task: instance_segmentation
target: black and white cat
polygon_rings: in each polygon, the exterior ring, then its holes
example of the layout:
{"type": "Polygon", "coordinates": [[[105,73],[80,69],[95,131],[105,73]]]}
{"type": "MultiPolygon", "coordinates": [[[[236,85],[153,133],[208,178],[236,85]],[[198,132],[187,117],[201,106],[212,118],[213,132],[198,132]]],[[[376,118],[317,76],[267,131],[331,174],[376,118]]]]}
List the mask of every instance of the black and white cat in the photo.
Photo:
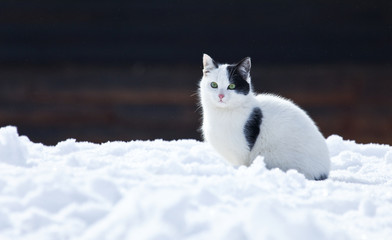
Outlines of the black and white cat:
{"type": "Polygon", "coordinates": [[[200,87],[199,91],[203,113],[202,131],[205,140],[230,163],[237,166],[242,165],[249,166],[258,155],[263,156],[267,168],[279,168],[284,171],[295,169],[309,179],[323,180],[328,177],[330,169],[330,159],[326,141],[312,120],[305,112],[292,102],[281,97],[269,94],[261,94],[257,95],[253,93],[250,76],[251,62],[250,58],[246,58],[236,64],[217,64],[210,56],[203,54],[203,76],[200,82],[200,87]]]}

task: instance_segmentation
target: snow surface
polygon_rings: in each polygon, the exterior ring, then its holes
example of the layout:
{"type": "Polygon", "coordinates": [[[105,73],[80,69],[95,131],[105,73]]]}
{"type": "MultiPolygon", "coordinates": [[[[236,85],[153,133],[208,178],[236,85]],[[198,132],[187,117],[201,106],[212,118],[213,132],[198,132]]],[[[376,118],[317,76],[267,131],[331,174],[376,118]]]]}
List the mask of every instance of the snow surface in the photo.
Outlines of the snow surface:
{"type": "Polygon", "coordinates": [[[332,171],[327,181],[311,181],[295,171],[267,170],[260,157],[249,167],[233,168],[213,151],[209,145],[195,140],[111,142],[96,144],[69,139],[51,147],[31,142],[26,136],[19,136],[15,127],[2,127],[0,131],[0,239],[57,239],[81,239],[85,240],[108,239],[112,240],[121,239],[278,239],[392,239],[392,147],[387,145],[369,144],[364,145],[344,140],[335,134],[327,139],[332,159],[332,171]]]}

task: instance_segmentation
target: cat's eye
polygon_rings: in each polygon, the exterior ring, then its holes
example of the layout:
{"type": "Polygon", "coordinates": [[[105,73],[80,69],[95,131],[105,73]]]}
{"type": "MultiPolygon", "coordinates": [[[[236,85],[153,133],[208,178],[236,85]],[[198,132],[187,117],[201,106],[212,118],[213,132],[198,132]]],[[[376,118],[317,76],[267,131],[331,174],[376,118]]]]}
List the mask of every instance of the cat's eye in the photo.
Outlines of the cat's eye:
{"type": "Polygon", "coordinates": [[[235,84],[230,84],[228,87],[228,89],[232,90],[235,89],[236,85],[235,87],[235,84]]]}
{"type": "Polygon", "coordinates": [[[219,85],[215,82],[211,82],[211,84],[210,84],[212,88],[217,88],[218,86],[219,85]]]}

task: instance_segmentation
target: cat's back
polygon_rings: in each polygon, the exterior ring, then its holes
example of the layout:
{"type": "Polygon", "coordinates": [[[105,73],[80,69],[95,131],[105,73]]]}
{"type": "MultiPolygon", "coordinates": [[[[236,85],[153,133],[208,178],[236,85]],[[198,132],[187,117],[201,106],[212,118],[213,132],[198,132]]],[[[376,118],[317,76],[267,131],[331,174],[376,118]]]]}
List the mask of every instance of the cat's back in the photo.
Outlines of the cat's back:
{"type": "Polygon", "coordinates": [[[263,122],[262,126],[264,133],[269,135],[269,139],[276,138],[281,142],[283,138],[288,142],[292,137],[294,142],[298,138],[304,141],[304,138],[308,139],[324,141],[324,140],[316,125],[306,112],[296,105],[292,101],[279,96],[271,94],[260,94],[255,97],[262,112],[263,117],[262,122],[263,122]]]}
{"type": "Polygon", "coordinates": [[[267,94],[259,94],[256,98],[262,112],[263,116],[260,132],[260,140],[261,144],[260,149],[264,156],[268,168],[278,167],[286,170],[292,168],[296,169],[303,173],[310,179],[324,178],[320,175],[329,172],[329,154],[325,139],[318,129],[316,125],[306,112],[289,100],[275,95],[267,94]]]}
{"type": "Polygon", "coordinates": [[[260,94],[256,96],[257,102],[259,106],[263,112],[264,120],[269,120],[278,123],[287,122],[290,124],[285,124],[285,126],[298,126],[308,128],[306,127],[314,128],[316,127],[314,123],[304,110],[299,107],[290,100],[276,95],[270,94],[260,94]]]}
{"type": "Polygon", "coordinates": [[[258,94],[256,97],[258,104],[266,110],[274,109],[275,112],[275,110],[284,111],[295,111],[296,108],[299,108],[290,100],[277,95],[271,94],[258,94]]]}

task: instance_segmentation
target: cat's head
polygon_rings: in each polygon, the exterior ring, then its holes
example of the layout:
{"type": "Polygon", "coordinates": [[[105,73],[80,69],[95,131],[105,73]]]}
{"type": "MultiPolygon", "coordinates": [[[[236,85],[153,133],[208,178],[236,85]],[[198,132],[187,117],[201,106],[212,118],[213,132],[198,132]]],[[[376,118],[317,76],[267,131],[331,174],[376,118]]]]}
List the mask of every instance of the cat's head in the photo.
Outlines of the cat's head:
{"type": "Polygon", "coordinates": [[[245,58],[236,64],[217,64],[211,57],[204,53],[203,58],[203,76],[200,83],[200,92],[202,100],[202,103],[212,104],[217,107],[222,108],[234,108],[242,106],[249,99],[248,97],[253,94],[252,91],[250,75],[251,61],[249,57],[245,58]]]}

